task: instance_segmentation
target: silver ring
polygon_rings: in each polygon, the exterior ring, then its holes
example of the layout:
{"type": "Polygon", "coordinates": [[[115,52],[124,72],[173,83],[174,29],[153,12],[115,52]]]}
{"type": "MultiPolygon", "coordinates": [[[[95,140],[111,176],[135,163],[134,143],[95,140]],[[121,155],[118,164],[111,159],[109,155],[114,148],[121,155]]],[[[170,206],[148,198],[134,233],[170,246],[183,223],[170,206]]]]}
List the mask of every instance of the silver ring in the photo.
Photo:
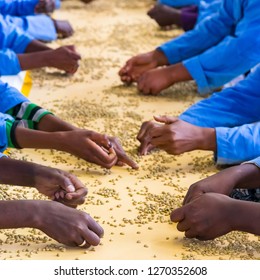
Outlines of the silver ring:
{"type": "Polygon", "coordinates": [[[86,244],[86,240],[85,240],[79,245],[77,246],[81,247],[84,247],[86,244]]]}

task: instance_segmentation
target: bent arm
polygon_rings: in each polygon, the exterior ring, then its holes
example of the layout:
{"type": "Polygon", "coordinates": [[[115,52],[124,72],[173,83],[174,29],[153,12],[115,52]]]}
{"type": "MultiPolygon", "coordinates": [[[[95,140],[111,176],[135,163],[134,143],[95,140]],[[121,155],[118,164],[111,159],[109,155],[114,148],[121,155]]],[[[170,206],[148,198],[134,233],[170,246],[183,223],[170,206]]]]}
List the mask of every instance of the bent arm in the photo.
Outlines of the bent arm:
{"type": "Polygon", "coordinates": [[[259,115],[260,97],[259,93],[260,83],[260,67],[258,67],[255,72],[250,74],[236,85],[225,89],[212,95],[208,98],[201,100],[190,107],[179,116],[180,119],[195,125],[203,127],[229,127],[240,126],[247,123],[252,123],[260,120],[259,115]]]}
{"type": "Polygon", "coordinates": [[[231,33],[235,20],[236,20],[233,15],[233,3],[225,3],[228,2],[234,2],[232,1],[225,1],[221,7],[220,12],[213,15],[200,22],[194,29],[160,46],[158,49],[163,52],[166,56],[170,64],[174,64],[176,63],[197,55],[220,42],[223,38],[231,33]]]}
{"type": "Polygon", "coordinates": [[[239,36],[228,36],[218,44],[210,48],[204,52],[198,55],[183,61],[184,66],[186,67],[192,77],[197,82],[198,90],[201,94],[210,93],[217,88],[222,86],[236,77],[245,73],[259,63],[260,59],[259,49],[260,45],[260,40],[257,34],[259,33],[260,29],[255,28],[247,30],[239,36]]]}

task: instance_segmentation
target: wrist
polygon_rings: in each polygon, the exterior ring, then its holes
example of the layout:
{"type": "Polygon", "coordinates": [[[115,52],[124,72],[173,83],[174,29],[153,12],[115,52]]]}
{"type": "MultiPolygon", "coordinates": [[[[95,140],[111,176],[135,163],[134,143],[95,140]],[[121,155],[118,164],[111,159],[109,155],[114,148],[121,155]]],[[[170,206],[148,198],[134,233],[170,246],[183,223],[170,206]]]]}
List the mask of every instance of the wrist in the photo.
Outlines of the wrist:
{"type": "Polygon", "coordinates": [[[57,203],[59,202],[38,200],[39,201],[33,201],[30,203],[31,209],[30,226],[29,224],[30,227],[40,229],[38,230],[43,230],[44,228],[45,223],[48,218],[48,212],[50,209],[53,203],[57,203]],[[46,217],[44,216],[47,215],[46,217]]]}
{"type": "Polygon", "coordinates": [[[64,146],[64,141],[65,135],[64,137],[64,132],[47,132],[35,130],[19,127],[17,127],[15,131],[15,135],[17,142],[21,148],[29,148],[48,149],[52,149],[61,150],[61,147],[64,146]]]}
{"type": "Polygon", "coordinates": [[[161,66],[168,65],[168,61],[166,56],[165,55],[162,51],[156,49],[155,51],[154,49],[152,56],[153,54],[153,58],[157,65],[157,67],[161,66]]]}
{"type": "Polygon", "coordinates": [[[167,67],[170,70],[172,83],[187,81],[191,80],[193,79],[188,71],[185,66],[181,63],[176,63],[178,64],[171,65],[167,67]]]}
{"type": "Polygon", "coordinates": [[[229,218],[230,216],[229,222],[232,229],[233,230],[248,232],[259,234],[259,228],[258,231],[255,227],[259,224],[255,221],[259,220],[259,208],[257,204],[258,203],[253,202],[231,199],[232,200],[229,206],[230,214],[229,218]]]}
{"type": "Polygon", "coordinates": [[[216,133],[214,128],[206,128],[200,127],[200,136],[199,145],[199,149],[204,150],[212,151],[215,152],[216,150],[216,133]]]}

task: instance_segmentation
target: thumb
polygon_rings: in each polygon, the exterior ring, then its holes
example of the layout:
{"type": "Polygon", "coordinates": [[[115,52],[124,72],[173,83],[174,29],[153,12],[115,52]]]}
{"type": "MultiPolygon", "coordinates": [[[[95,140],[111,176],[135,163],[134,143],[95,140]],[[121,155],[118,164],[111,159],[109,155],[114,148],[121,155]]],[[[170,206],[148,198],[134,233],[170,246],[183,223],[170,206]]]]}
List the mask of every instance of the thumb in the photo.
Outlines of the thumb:
{"type": "Polygon", "coordinates": [[[75,192],[75,188],[73,184],[69,178],[64,176],[60,176],[60,185],[62,189],[68,193],[70,193],[75,192]]]}
{"type": "Polygon", "coordinates": [[[75,46],[73,45],[66,45],[65,47],[70,50],[74,52],[76,52],[75,46]]]}
{"type": "Polygon", "coordinates": [[[166,124],[170,124],[175,122],[179,120],[177,117],[163,116],[154,116],[154,119],[158,122],[164,123],[166,124]]]}
{"type": "Polygon", "coordinates": [[[75,46],[73,45],[66,45],[68,46],[64,46],[69,50],[70,50],[73,55],[74,58],[78,60],[79,59],[81,59],[81,55],[77,52],[75,46]]]}
{"type": "Polygon", "coordinates": [[[181,221],[185,218],[185,206],[178,208],[172,211],[171,216],[170,214],[171,221],[177,223],[181,221]]]}

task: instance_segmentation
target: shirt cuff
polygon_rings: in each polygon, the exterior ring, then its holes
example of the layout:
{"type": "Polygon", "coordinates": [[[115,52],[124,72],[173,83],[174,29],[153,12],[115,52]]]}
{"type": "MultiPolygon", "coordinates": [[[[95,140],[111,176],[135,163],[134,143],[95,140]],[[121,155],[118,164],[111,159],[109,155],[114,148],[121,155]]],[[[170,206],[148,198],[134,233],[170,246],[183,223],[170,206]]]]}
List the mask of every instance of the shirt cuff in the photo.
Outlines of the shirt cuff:
{"type": "Polygon", "coordinates": [[[1,76],[6,75],[13,75],[17,74],[22,70],[20,64],[17,54],[11,50],[7,49],[1,52],[0,53],[0,74],[1,76]]]}
{"type": "Polygon", "coordinates": [[[160,51],[163,52],[167,59],[169,64],[174,64],[180,62],[182,60],[178,49],[174,47],[173,43],[174,42],[170,41],[156,48],[160,51]]]}
{"type": "Polygon", "coordinates": [[[13,118],[10,116],[9,115],[0,113],[0,145],[0,152],[1,152],[5,151],[8,146],[8,140],[7,131],[6,122],[9,121],[13,121],[13,118]]]}
{"type": "Polygon", "coordinates": [[[254,159],[249,161],[244,162],[241,164],[253,164],[257,166],[259,169],[260,167],[260,157],[258,157],[254,159]]]}
{"type": "Polygon", "coordinates": [[[215,160],[217,165],[229,165],[239,163],[241,162],[236,162],[236,160],[232,159],[232,157],[230,149],[230,140],[228,136],[227,129],[225,128],[217,127],[216,129],[215,127],[216,134],[217,152],[216,150],[215,156],[215,160]]]}
{"type": "Polygon", "coordinates": [[[197,85],[198,89],[198,92],[202,95],[208,94],[212,92],[212,90],[209,85],[203,69],[200,63],[199,58],[198,56],[197,56],[190,59],[185,60],[184,59],[183,64],[190,74],[195,81],[197,85]]]}

